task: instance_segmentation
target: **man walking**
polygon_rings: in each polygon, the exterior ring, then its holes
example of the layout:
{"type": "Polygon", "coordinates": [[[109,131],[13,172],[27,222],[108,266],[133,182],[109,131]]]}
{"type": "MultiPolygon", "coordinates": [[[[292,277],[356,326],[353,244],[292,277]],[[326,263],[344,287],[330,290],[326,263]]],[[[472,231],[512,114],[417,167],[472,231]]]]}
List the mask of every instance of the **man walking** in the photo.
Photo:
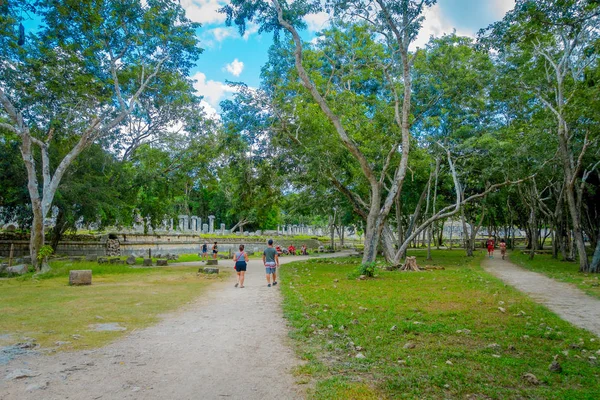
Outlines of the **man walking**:
{"type": "Polygon", "coordinates": [[[277,283],[276,279],[277,275],[277,269],[279,266],[279,260],[277,252],[275,248],[273,248],[273,240],[269,238],[267,248],[264,250],[262,259],[264,265],[266,269],[266,279],[269,287],[271,287],[271,274],[272,276],[272,284],[274,287],[277,283]]]}

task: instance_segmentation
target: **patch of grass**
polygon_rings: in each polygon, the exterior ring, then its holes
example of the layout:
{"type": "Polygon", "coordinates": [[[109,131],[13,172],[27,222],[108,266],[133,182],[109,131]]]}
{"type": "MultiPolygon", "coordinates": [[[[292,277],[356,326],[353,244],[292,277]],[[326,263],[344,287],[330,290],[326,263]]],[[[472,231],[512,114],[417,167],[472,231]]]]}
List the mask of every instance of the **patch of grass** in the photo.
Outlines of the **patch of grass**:
{"type": "Polygon", "coordinates": [[[541,273],[553,279],[560,281],[574,284],[583,291],[588,294],[595,297],[600,298],[600,278],[599,274],[590,274],[579,272],[579,264],[576,262],[567,262],[554,259],[548,254],[536,254],[533,260],[529,260],[528,256],[519,251],[515,251],[510,254],[510,260],[515,263],[525,268],[535,272],[541,273]]]}
{"type": "Polygon", "coordinates": [[[12,344],[32,338],[43,348],[60,351],[92,348],[101,346],[122,336],[127,333],[157,323],[160,314],[173,310],[199,296],[210,282],[221,277],[197,275],[197,268],[188,267],[132,268],[125,265],[98,264],[83,262],[72,263],[60,261],[52,263],[53,270],[47,274],[35,276],[29,275],[19,278],[0,280],[0,305],[2,345],[12,344]],[[89,286],[68,286],[69,269],[93,269],[93,284],[89,286]],[[115,322],[128,329],[123,332],[96,332],[90,330],[90,325],[115,322]],[[70,343],[57,346],[57,341],[70,343]]]}
{"type": "Polygon", "coordinates": [[[542,306],[483,271],[478,265],[484,254],[480,251],[475,258],[466,258],[463,251],[433,250],[433,261],[426,261],[416,251],[418,264],[444,266],[445,270],[422,272],[405,272],[377,270],[374,279],[349,280],[345,277],[361,262],[356,259],[314,260],[283,265],[281,283],[284,300],[284,312],[292,327],[290,334],[297,344],[299,354],[308,363],[296,372],[298,376],[317,381],[309,396],[315,399],[346,398],[564,398],[593,399],[600,391],[600,368],[592,356],[600,359],[598,338],[586,331],[573,327],[542,306]],[[551,373],[548,368],[555,355],[563,368],[563,373],[551,373]],[[533,373],[540,381],[539,385],[528,383],[522,376],[527,373],[533,373]],[[366,358],[356,358],[359,353],[366,358]]]}

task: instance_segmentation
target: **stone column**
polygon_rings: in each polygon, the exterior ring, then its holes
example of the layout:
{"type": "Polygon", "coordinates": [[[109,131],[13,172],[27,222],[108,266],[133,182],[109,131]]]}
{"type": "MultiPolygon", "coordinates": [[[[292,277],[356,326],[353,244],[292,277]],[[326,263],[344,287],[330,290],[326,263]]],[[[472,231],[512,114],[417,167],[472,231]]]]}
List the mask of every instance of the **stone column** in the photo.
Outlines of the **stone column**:
{"type": "Polygon", "coordinates": [[[174,228],[173,220],[172,217],[169,221],[169,229],[171,232],[174,228]]]}
{"type": "Polygon", "coordinates": [[[278,224],[277,229],[277,235],[281,234],[280,233],[280,227],[278,224]]]}
{"type": "Polygon", "coordinates": [[[214,223],[215,217],[214,215],[210,215],[208,216],[209,220],[209,233],[213,234],[214,232],[214,223]]]}
{"type": "Polygon", "coordinates": [[[198,217],[196,216],[191,216],[190,219],[190,229],[192,232],[196,232],[198,227],[198,217]]]}
{"type": "Polygon", "coordinates": [[[220,226],[221,235],[225,235],[225,229],[226,231],[225,224],[223,223],[221,223],[220,226]]]}
{"type": "Polygon", "coordinates": [[[180,214],[178,217],[178,230],[180,231],[184,231],[184,223],[185,219],[183,219],[188,217],[180,214]]]}
{"type": "Polygon", "coordinates": [[[203,225],[202,223],[202,233],[204,233],[204,234],[208,233],[208,224],[204,223],[203,225]]]}

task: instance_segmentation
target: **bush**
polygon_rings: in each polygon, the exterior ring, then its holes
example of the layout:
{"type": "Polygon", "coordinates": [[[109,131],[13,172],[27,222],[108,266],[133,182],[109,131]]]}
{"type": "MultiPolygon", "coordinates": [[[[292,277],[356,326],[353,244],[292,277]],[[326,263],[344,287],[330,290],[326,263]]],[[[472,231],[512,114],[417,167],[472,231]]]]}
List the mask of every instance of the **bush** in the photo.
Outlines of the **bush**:
{"type": "Polygon", "coordinates": [[[355,279],[362,275],[364,275],[367,277],[374,277],[376,268],[376,263],[374,262],[368,262],[370,263],[365,263],[361,264],[354,269],[353,271],[348,274],[348,278],[351,279],[355,279]]]}

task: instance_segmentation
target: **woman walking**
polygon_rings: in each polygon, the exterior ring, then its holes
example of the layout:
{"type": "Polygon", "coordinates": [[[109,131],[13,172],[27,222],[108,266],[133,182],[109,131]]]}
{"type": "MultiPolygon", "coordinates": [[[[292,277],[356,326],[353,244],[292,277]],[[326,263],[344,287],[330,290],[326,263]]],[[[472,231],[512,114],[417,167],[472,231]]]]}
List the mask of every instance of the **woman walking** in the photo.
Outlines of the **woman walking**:
{"type": "Polygon", "coordinates": [[[217,259],[218,250],[218,246],[216,241],[215,241],[213,246],[212,247],[212,253],[213,259],[217,259]]]}
{"type": "Polygon", "coordinates": [[[233,258],[235,263],[235,269],[237,273],[237,282],[234,287],[244,288],[244,282],[245,274],[247,267],[247,262],[249,261],[248,254],[244,251],[245,245],[239,245],[239,251],[235,253],[233,258]]]}

